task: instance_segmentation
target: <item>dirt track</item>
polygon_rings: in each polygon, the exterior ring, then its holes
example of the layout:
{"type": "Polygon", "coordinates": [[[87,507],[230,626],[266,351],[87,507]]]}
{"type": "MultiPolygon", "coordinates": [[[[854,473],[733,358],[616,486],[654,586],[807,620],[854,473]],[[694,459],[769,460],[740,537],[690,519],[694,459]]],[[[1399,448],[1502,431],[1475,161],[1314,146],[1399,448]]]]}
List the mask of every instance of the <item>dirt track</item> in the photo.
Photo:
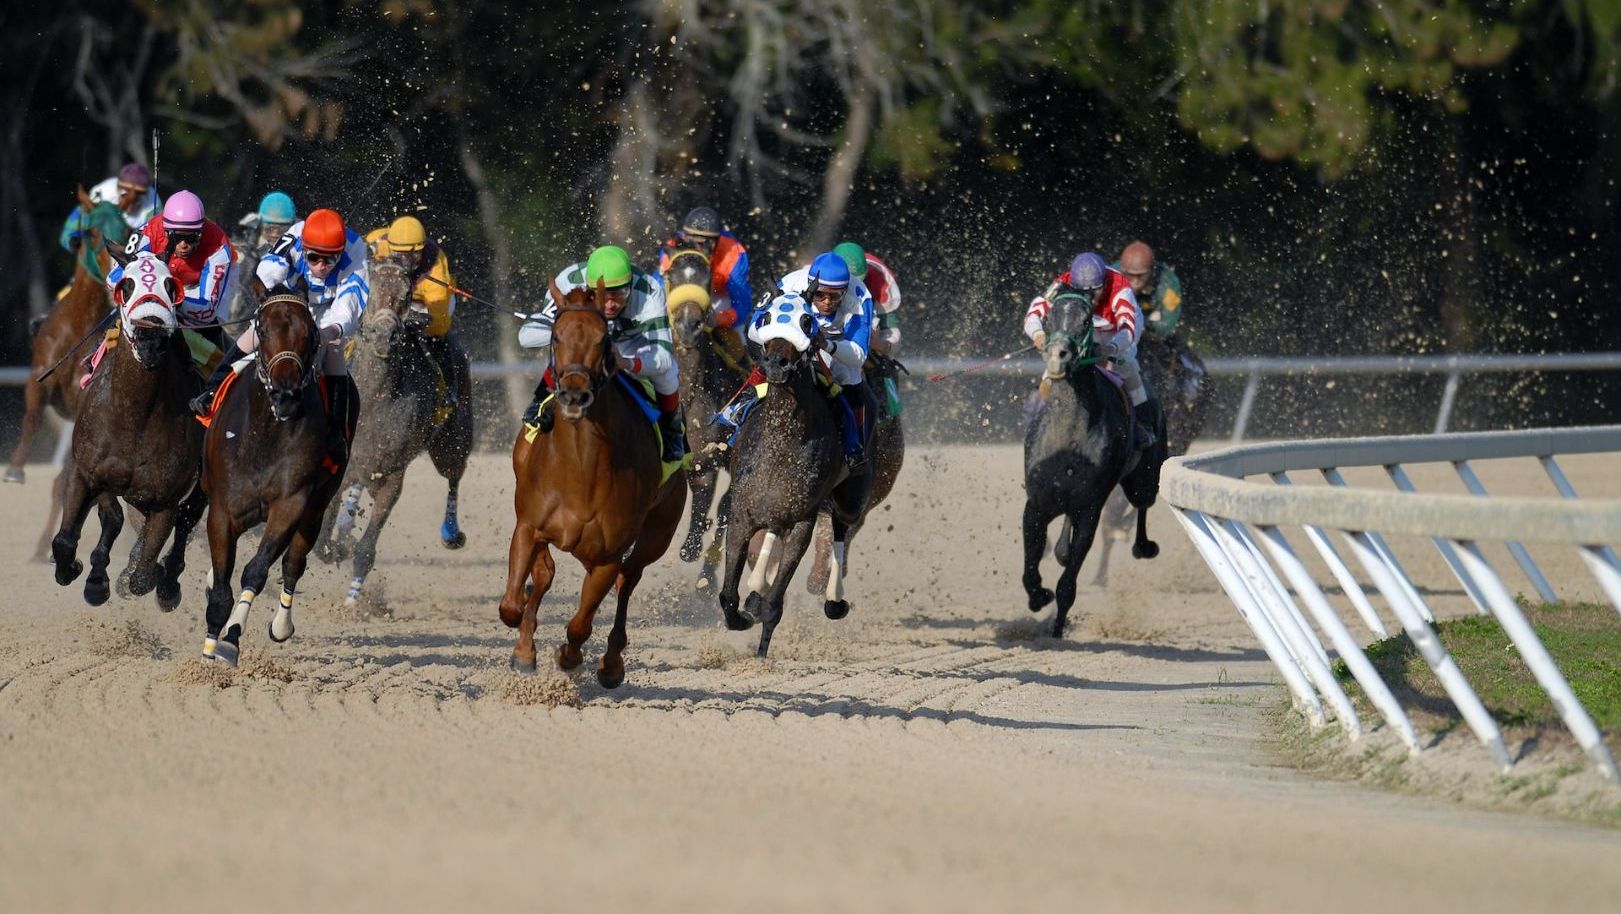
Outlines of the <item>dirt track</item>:
{"type": "MultiPolygon", "coordinates": [[[[313,565],[300,600],[298,637],[279,647],[264,639],[265,606],[255,609],[243,671],[227,678],[197,660],[205,552],[194,543],[182,610],[162,616],[149,599],[90,610],[44,566],[25,565],[47,497],[47,469],[33,466],[28,486],[0,488],[0,594],[0,910],[366,908],[462,910],[500,901],[542,910],[583,903],[646,910],[1032,910],[1041,904],[1166,911],[1278,908],[1499,910],[1610,909],[1621,892],[1621,834],[1320,784],[1276,765],[1261,719],[1283,701],[1270,667],[1179,531],[1162,515],[1155,532],[1167,554],[1148,565],[1117,552],[1119,588],[1083,591],[1070,640],[1039,639],[1018,587],[1018,455],[1014,448],[915,450],[891,503],[852,549],[852,618],[829,623],[798,586],[767,664],[752,659],[755,633],[724,633],[712,601],[688,594],[691,569],[670,556],[651,572],[633,608],[629,680],[614,694],[579,676],[580,707],[545,705],[569,688],[557,677],[521,681],[505,671],[512,638],[495,616],[510,528],[509,472],[502,457],[480,457],[462,493],[468,549],[445,553],[435,539],[442,485],[421,462],[414,469],[373,579],[392,617],[365,619],[335,609],[347,572],[313,565]]],[[[555,645],[578,589],[579,569],[565,560],[541,614],[543,644],[555,645]]],[[[601,650],[601,626],[584,670],[601,650]]]]}

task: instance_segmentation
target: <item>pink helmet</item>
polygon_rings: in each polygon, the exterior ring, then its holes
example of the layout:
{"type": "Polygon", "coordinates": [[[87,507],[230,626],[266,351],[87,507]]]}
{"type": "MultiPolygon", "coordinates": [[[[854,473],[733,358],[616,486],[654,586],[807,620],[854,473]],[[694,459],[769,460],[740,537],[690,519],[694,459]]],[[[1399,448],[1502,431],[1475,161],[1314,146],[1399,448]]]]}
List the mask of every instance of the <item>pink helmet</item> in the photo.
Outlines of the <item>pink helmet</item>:
{"type": "Polygon", "coordinates": [[[203,227],[205,218],[203,204],[199,197],[187,189],[176,193],[168,199],[164,206],[162,216],[164,229],[183,230],[197,230],[203,227]]]}

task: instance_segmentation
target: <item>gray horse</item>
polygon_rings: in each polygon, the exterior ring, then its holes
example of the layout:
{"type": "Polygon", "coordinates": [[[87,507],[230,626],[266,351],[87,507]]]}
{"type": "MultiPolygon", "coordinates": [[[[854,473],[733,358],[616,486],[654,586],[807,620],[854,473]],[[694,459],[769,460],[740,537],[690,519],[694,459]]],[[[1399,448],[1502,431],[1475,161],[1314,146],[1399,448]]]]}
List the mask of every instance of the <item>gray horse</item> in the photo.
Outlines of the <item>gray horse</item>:
{"type": "MultiPolygon", "coordinates": [[[[726,531],[725,570],[719,599],[728,629],[747,630],[757,620],[763,625],[757,655],[766,656],[773,631],[782,618],[784,594],[811,540],[817,516],[824,506],[831,511],[834,543],[823,613],[830,619],[842,619],[850,610],[843,591],[848,531],[861,517],[871,486],[870,468],[851,476],[843,458],[836,403],[816,383],[815,351],[798,349],[785,338],[766,342],[760,364],[770,386],[766,394],[744,421],[732,453],[729,524],[726,531]],[[750,579],[751,593],[743,612],[738,612],[739,582],[745,568],[751,540],[759,530],[767,533],[750,579]],[[768,585],[766,579],[775,551],[780,549],[780,563],[768,585]]],[[[816,325],[807,310],[802,321],[804,336],[811,336],[816,325]]]]}
{"type": "Polygon", "coordinates": [[[1075,599],[1077,575],[1095,536],[1101,513],[1112,490],[1118,485],[1139,513],[1133,557],[1154,558],[1159,547],[1147,538],[1146,513],[1157,497],[1160,469],[1165,454],[1163,417],[1157,419],[1156,443],[1143,451],[1133,444],[1131,411],[1120,388],[1097,365],[1102,360],[1092,354],[1090,306],[1080,295],[1060,295],[1055,299],[1054,330],[1049,334],[1045,357],[1050,395],[1027,429],[1025,444],[1025,485],[1027,496],[1022,523],[1025,552],[1023,579],[1030,611],[1037,612],[1056,599],[1057,609],[1052,632],[1055,638],[1063,635],[1069,610],[1075,599]],[[1046,548],[1048,524],[1060,515],[1066,517],[1074,533],[1055,592],[1043,587],[1039,565],[1046,548]]]}
{"type": "Polygon", "coordinates": [[[426,450],[436,469],[448,482],[446,506],[440,533],[441,543],[448,549],[459,549],[467,542],[458,522],[458,490],[472,444],[471,388],[466,355],[458,347],[452,351],[461,368],[453,378],[442,377],[408,313],[411,285],[403,264],[387,257],[371,265],[371,293],[351,358],[351,370],[363,400],[364,420],[357,427],[344,482],[344,496],[329,507],[321,538],[323,560],[334,564],[353,554],[353,576],[345,601],[355,605],[376,559],[376,547],[383,527],[402,492],[405,472],[412,460],[426,450]],[[353,539],[358,505],[363,489],[373,497],[373,515],[358,543],[353,539]]]}

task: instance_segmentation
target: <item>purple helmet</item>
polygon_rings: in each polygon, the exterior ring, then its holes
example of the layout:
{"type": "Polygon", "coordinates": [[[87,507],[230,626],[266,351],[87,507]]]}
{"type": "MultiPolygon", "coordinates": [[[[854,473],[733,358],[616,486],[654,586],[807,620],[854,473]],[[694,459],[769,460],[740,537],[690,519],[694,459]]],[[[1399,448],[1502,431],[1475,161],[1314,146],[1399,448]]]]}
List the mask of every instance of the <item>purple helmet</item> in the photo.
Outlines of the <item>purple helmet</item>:
{"type": "Polygon", "coordinates": [[[162,213],[163,227],[168,230],[197,230],[203,227],[205,219],[203,204],[199,197],[189,190],[182,190],[171,196],[165,204],[162,213]]]}
{"type": "Polygon", "coordinates": [[[1105,282],[1106,263],[1100,255],[1094,252],[1088,251],[1077,255],[1073,260],[1070,267],[1070,286],[1086,292],[1094,292],[1102,287],[1105,282]]]}
{"type": "Polygon", "coordinates": [[[146,166],[132,162],[122,167],[117,174],[117,179],[119,183],[128,185],[145,191],[150,185],[150,173],[146,166]]]}

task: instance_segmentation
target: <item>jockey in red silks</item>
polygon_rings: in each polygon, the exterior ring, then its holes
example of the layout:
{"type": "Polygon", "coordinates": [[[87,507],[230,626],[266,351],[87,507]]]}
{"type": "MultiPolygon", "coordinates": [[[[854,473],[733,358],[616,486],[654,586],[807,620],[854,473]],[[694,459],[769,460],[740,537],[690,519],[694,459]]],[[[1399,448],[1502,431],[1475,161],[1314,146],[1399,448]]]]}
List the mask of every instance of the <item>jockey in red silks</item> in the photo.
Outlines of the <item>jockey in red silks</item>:
{"type": "MultiPolygon", "coordinates": [[[[182,190],[168,199],[160,216],[153,217],[131,240],[126,254],[150,253],[160,259],[183,289],[185,297],[179,315],[182,328],[196,328],[215,324],[220,316],[218,310],[231,277],[236,255],[223,229],[205,216],[202,200],[188,190],[182,190]]],[[[115,287],[126,271],[123,266],[117,266],[106,276],[109,289],[115,287]]]]}
{"type": "Polygon", "coordinates": [[[1034,298],[1025,312],[1023,330],[1038,349],[1045,348],[1047,336],[1044,324],[1052,309],[1051,299],[1064,290],[1079,291],[1091,301],[1093,338],[1099,354],[1113,361],[1116,372],[1120,375],[1136,416],[1139,433],[1138,445],[1145,447],[1152,443],[1156,417],[1135,356],[1144,319],[1128,279],[1119,271],[1109,268],[1101,256],[1094,252],[1084,252],[1074,257],[1069,270],[1057,277],[1046,291],[1034,298]]]}

